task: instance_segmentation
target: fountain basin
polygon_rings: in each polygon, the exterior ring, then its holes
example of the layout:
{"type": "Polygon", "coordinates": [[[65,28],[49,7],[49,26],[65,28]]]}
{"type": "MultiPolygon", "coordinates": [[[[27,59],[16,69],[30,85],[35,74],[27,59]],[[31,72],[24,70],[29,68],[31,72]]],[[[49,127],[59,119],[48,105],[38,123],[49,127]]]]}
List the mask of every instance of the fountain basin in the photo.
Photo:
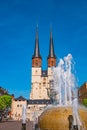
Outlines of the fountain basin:
{"type": "MultiPolygon", "coordinates": [[[[41,130],[69,130],[69,119],[68,121],[69,115],[72,115],[73,117],[73,112],[72,107],[52,107],[47,109],[40,115],[40,116],[38,120],[38,125],[40,129],[41,130]]],[[[86,129],[84,130],[87,130],[87,110],[83,108],[79,108],[79,110],[78,110],[80,118],[81,118],[81,122],[84,124],[86,129]]]]}

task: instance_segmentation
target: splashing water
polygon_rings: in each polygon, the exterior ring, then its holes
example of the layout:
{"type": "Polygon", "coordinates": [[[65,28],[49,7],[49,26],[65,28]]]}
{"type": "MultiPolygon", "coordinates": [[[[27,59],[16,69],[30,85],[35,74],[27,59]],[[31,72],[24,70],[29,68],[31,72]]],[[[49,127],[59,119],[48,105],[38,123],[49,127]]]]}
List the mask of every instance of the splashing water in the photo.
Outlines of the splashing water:
{"type": "Polygon", "coordinates": [[[72,103],[72,99],[76,97],[77,97],[77,84],[76,79],[74,73],[74,69],[73,71],[74,67],[74,62],[73,58],[71,54],[67,54],[69,55],[67,56],[62,59],[60,59],[57,67],[53,68],[53,72],[54,86],[54,91],[56,91],[56,99],[58,104],[61,105],[71,105],[72,103]]]}
{"type": "MultiPolygon", "coordinates": [[[[77,85],[78,87],[77,80],[75,74],[74,63],[75,63],[71,54],[68,54],[67,56],[62,59],[59,60],[58,66],[53,68],[53,79],[54,83],[53,84],[53,91],[55,92],[56,104],[60,106],[72,106],[73,112],[73,116],[74,122],[73,120],[73,125],[78,125],[78,130],[81,130],[79,129],[84,126],[82,126],[82,121],[81,123],[80,118],[78,112],[78,102],[77,85]]],[[[81,129],[82,130],[85,128],[81,129]]]]}
{"type": "Polygon", "coordinates": [[[26,122],[26,107],[27,106],[23,105],[22,112],[22,123],[25,124],[26,122]]]}

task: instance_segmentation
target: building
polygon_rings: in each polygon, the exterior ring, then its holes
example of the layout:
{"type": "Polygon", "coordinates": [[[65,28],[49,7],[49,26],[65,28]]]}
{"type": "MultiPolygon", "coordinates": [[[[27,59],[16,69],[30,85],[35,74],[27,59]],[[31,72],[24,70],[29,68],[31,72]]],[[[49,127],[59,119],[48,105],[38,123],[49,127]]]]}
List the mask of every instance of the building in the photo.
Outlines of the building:
{"type": "Polygon", "coordinates": [[[32,66],[31,70],[32,68],[31,81],[31,87],[30,98],[31,99],[27,100],[22,97],[17,98],[13,98],[12,105],[12,115],[13,119],[18,120],[22,119],[22,106],[25,105],[26,105],[26,118],[29,120],[33,120],[33,121],[37,120],[38,117],[43,111],[48,104],[51,104],[51,102],[50,98],[48,94],[48,92],[50,89],[50,84],[53,79],[52,68],[54,66],[56,66],[56,56],[54,50],[53,38],[52,33],[52,29],[50,32],[50,38],[49,53],[47,59],[47,70],[42,70],[42,57],[40,53],[39,43],[38,28],[37,26],[36,30],[36,34],[35,43],[34,53],[32,57],[32,66]]]}
{"type": "Polygon", "coordinates": [[[87,82],[86,82],[81,86],[80,87],[78,91],[79,102],[82,103],[84,99],[87,99],[87,82]]]}
{"type": "Polygon", "coordinates": [[[15,120],[21,120],[22,118],[22,109],[23,105],[26,105],[27,107],[27,100],[23,97],[21,96],[17,98],[13,98],[15,97],[13,95],[12,100],[11,113],[12,118],[15,120]]]}
{"type": "Polygon", "coordinates": [[[48,90],[50,86],[49,82],[50,84],[50,80],[52,80],[52,68],[50,67],[55,66],[56,66],[56,56],[55,56],[53,43],[52,30],[50,33],[50,41],[49,54],[47,58],[48,66],[47,70],[42,70],[42,58],[40,54],[39,43],[38,33],[38,29],[37,27],[36,32],[35,47],[33,56],[32,57],[32,75],[31,88],[30,99],[34,100],[37,99],[49,99],[47,92],[47,88],[48,90]]]}
{"type": "Polygon", "coordinates": [[[0,96],[5,95],[3,94],[8,94],[8,91],[2,87],[0,85],[0,96]]]}

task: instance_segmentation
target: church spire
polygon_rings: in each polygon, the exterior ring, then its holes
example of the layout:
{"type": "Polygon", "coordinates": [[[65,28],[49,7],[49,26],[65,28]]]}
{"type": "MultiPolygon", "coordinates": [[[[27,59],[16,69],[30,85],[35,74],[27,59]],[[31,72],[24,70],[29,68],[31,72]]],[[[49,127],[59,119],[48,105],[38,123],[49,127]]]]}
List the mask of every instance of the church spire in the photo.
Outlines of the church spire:
{"type": "Polygon", "coordinates": [[[49,53],[48,58],[56,58],[54,51],[54,49],[53,39],[52,32],[52,28],[51,26],[50,36],[50,40],[49,53]]]}
{"type": "Polygon", "coordinates": [[[50,44],[49,49],[48,62],[48,67],[56,66],[56,56],[54,52],[54,48],[53,39],[52,32],[52,28],[51,26],[50,33],[50,44]]]}
{"type": "Polygon", "coordinates": [[[34,53],[32,57],[32,66],[35,67],[41,67],[42,58],[41,57],[39,47],[39,43],[38,30],[38,24],[36,27],[36,33],[35,44],[34,53]]]}
{"type": "Polygon", "coordinates": [[[36,27],[36,34],[35,43],[34,54],[32,58],[39,57],[37,58],[41,58],[39,47],[39,43],[38,32],[38,24],[36,27]]]}

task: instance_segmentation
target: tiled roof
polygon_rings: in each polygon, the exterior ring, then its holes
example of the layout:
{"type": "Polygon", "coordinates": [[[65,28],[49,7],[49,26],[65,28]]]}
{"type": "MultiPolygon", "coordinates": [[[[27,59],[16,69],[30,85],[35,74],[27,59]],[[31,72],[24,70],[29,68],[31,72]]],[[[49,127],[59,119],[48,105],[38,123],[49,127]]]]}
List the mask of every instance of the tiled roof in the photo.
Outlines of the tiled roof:
{"type": "Polygon", "coordinates": [[[29,105],[30,104],[51,104],[51,100],[46,100],[48,99],[38,100],[40,99],[36,100],[27,100],[27,104],[29,105]]]}
{"type": "Polygon", "coordinates": [[[17,98],[15,98],[15,100],[24,101],[26,100],[24,97],[20,96],[17,98]]]}
{"type": "Polygon", "coordinates": [[[47,77],[47,70],[42,70],[42,75],[40,76],[44,77],[47,77]]]}

